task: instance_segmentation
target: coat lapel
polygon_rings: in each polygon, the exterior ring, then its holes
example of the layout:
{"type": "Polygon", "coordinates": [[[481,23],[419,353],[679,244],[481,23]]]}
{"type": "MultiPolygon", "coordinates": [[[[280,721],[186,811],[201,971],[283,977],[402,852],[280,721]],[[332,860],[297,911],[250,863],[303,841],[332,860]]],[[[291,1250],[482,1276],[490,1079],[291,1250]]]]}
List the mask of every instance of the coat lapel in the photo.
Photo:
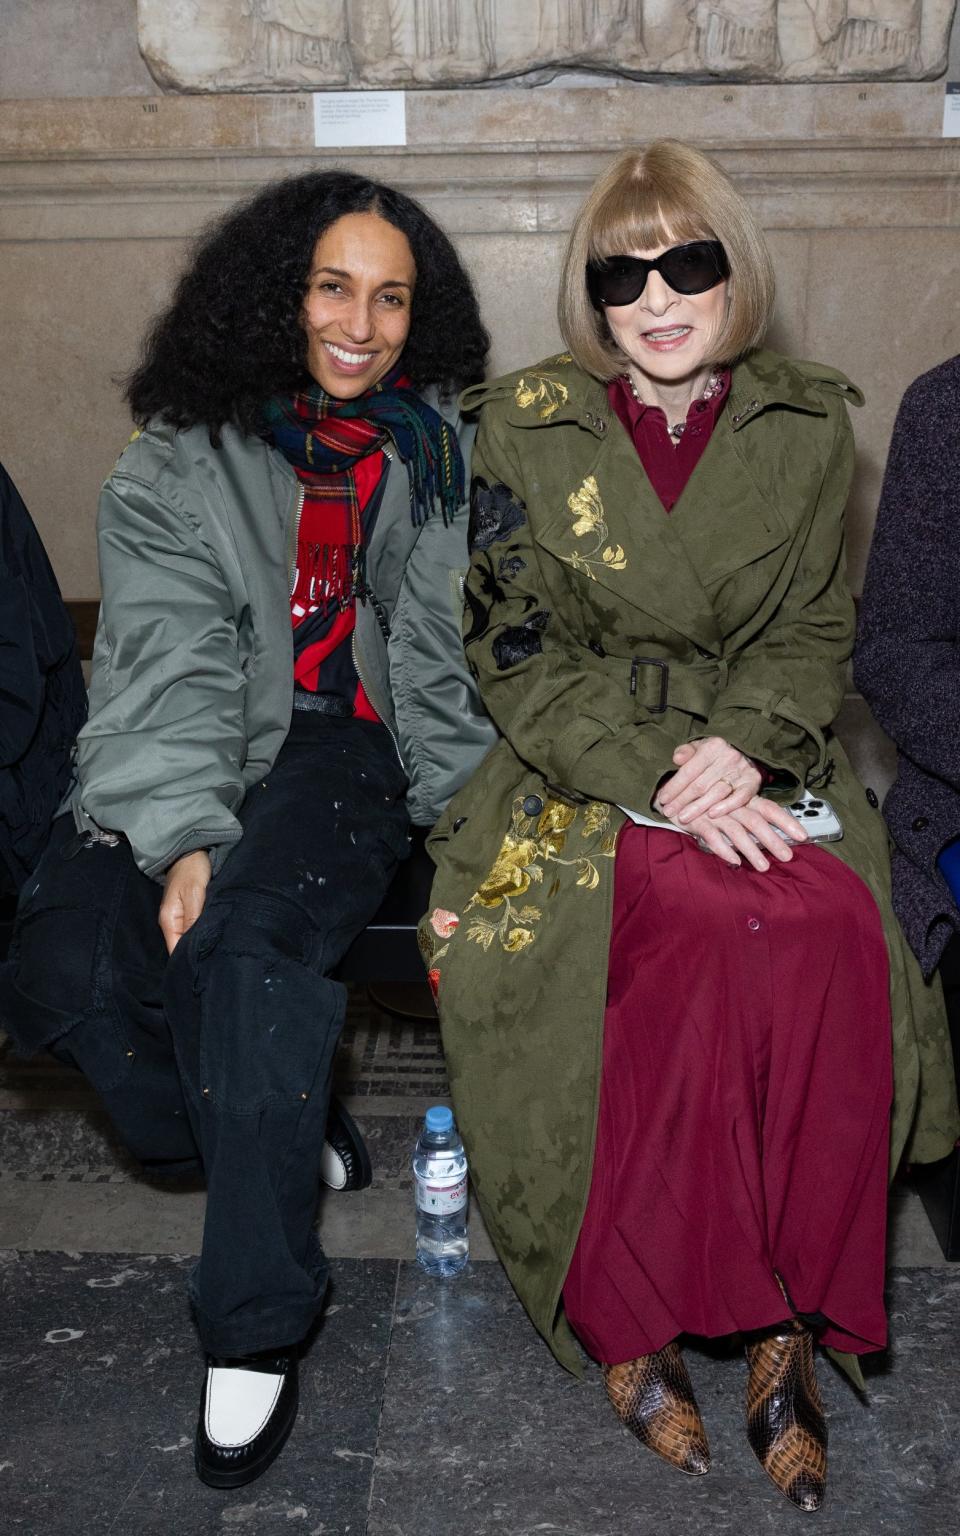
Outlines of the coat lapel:
{"type": "Polygon", "coordinates": [[[671,514],[676,535],[689,552],[690,560],[704,588],[710,592],[722,579],[771,553],[790,538],[792,530],[785,508],[765,488],[759,466],[750,454],[757,437],[735,430],[726,411],[718,421],[706,449],[671,514]]]}
{"type": "Polygon", "coordinates": [[[687,636],[707,651],[720,651],[720,635],[712,605],[683,543],[638,461],[633,445],[611,410],[596,418],[608,424],[586,473],[574,475],[552,515],[534,525],[535,537],[543,547],[586,579],[607,588],[618,600],[634,605],[670,630],[687,636]]]}
{"type": "Polygon", "coordinates": [[[822,394],[796,367],[776,355],[761,351],[734,369],[730,395],[705,452],[674,509],[673,518],[699,576],[709,593],[726,577],[753,564],[791,540],[824,466],[810,459],[808,448],[800,457],[786,425],[795,413],[823,416],[827,413],[822,394]]]}

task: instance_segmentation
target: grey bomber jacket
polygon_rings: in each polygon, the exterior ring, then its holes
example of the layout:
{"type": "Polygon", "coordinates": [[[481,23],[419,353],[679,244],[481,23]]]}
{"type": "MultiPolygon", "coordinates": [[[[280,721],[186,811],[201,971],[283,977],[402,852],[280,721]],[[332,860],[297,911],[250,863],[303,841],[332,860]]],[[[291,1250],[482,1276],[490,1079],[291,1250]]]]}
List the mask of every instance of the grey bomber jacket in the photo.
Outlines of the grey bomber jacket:
{"type": "MultiPolygon", "coordinates": [[[[242,831],[236,813],[249,786],[267,776],[289,729],[293,694],[293,649],[289,602],[301,495],[298,480],[282,455],[262,441],[225,426],[220,448],[212,447],[205,425],[182,431],[155,420],[127,446],[102,490],[98,519],[98,549],[103,597],[94,652],[88,723],[77,738],[77,783],[68,802],[79,830],[125,834],[140,869],[158,879],[178,856],[208,847],[216,872],[242,831]]],[[[367,556],[367,577],[390,629],[386,639],[371,602],[358,604],[354,655],[367,695],[393,735],[409,781],[407,800],[413,823],[430,826],[496,737],[468,672],[460,636],[463,579],[468,563],[468,510],[463,506],[447,527],[438,513],[416,526],[411,519],[407,470],[391,448],[387,482],[367,556]]],[[[467,467],[475,428],[459,420],[454,405],[425,390],[424,398],[456,425],[467,467]]]]}

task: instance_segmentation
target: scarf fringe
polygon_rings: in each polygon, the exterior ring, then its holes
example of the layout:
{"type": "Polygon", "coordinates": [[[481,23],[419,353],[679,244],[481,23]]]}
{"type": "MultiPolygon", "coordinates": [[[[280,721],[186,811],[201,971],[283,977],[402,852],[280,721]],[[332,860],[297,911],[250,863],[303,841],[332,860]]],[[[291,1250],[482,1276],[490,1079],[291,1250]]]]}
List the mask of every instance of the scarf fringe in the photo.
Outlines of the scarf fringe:
{"type": "Polygon", "coordinates": [[[333,606],[342,614],[355,600],[365,605],[369,592],[366,576],[366,552],[363,544],[329,544],[307,543],[306,596],[312,609],[319,609],[326,618],[333,606]]]}
{"type": "Polygon", "coordinates": [[[455,431],[447,421],[408,387],[398,369],[365,395],[350,401],[337,401],[318,386],[292,396],[275,398],[264,406],[265,427],[272,442],[305,477],[350,474],[359,460],[381,449],[388,438],[407,469],[410,491],[411,519],[416,527],[438,512],[447,526],[466,497],[465,468],[455,431]]]}

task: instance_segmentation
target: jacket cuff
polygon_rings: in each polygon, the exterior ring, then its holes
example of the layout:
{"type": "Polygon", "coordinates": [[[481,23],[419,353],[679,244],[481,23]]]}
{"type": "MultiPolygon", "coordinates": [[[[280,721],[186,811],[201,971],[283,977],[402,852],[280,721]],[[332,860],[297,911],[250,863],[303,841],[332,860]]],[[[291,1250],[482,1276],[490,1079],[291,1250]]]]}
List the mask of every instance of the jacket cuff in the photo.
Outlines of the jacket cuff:
{"type": "Polygon", "coordinates": [[[596,720],[581,718],[558,738],[553,749],[551,778],[571,791],[660,818],[667,822],[653,806],[653,799],[665,777],[676,771],[672,759],[672,743],[645,739],[643,734],[659,728],[642,724],[614,729],[596,720]]]}
{"type": "Polygon", "coordinates": [[[242,837],[242,829],[238,827],[231,833],[205,833],[198,831],[184,835],[171,852],[161,859],[142,867],[145,874],[162,883],[170,867],[179,859],[193,852],[203,850],[207,852],[211,863],[211,877],[215,876],[222,867],[230,850],[242,837]],[[218,842],[210,841],[214,835],[222,839],[218,842]]]}
{"type": "Polygon", "coordinates": [[[731,707],[718,710],[708,721],[707,734],[720,736],[757,764],[768,777],[769,787],[791,791],[804,785],[809,775],[822,773],[826,766],[826,742],[821,732],[812,735],[799,723],[761,714],[750,708],[731,707]]]}

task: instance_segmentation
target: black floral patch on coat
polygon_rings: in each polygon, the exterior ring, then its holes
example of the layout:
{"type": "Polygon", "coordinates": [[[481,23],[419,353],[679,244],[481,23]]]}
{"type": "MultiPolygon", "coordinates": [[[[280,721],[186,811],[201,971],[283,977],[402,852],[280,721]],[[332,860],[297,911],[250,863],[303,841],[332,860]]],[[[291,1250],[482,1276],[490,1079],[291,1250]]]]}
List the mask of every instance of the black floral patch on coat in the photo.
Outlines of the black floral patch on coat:
{"type": "Polygon", "coordinates": [[[500,581],[509,581],[513,579],[522,571],[527,568],[527,562],[518,555],[508,553],[499,559],[497,571],[500,581]]]}
{"type": "Polygon", "coordinates": [[[542,652],[541,636],[547,626],[550,616],[549,610],[538,610],[519,626],[506,627],[493,641],[491,648],[498,670],[505,671],[542,652]]]}
{"type": "Polygon", "coordinates": [[[491,544],[506,540],[527,522],[525,506],[505,484],[498,482],[491,487],[482,476],[474,476],[471,489],[471,508],[469,528],[469,542],[471,551],[488,549],[491,544]]]}
{"type": "MultiPolygon", "coordinates": [[[[489,552],[481,550],[474,553],[471,572],[464,591],[465,605],[470,620],[464,631],[464,645],[468,646],[485,635],[492,625],[494,607],[508,602],[509,594],[507,589],[516,576],[527,567],[521,556],[509,550],[498,561],[496,567],[489,552]]],[[[536,597],[528,593],[523,599],[523,611],[528,612],[536,606],[536,597]]]]}

